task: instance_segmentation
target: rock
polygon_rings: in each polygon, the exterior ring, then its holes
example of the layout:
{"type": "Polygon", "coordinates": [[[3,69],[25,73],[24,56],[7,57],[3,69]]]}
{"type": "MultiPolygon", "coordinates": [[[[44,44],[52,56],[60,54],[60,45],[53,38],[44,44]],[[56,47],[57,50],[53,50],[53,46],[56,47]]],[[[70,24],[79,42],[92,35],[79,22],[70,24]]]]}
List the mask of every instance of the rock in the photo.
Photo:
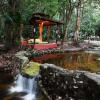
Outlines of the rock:
{"type": "Polygon", "coordinates": [[[22,67],[26,65],[29,61],[28,57],[24,56],[29,54],[25,51],[21,51],[19,52],[18,52],[14,55],[17,57],[20,59],[21,59],[21,60],[22,66],[21,64],[22,67]]]}
{"type": "Polygon", "coordinates": [[[7,54],[0,55],[0,73],[5,73],[10,75],[14,75],[13,76],[17,74],[19,71],[18,71],[20,67],[21,61],[16,57],[15,57],[13,53],[5,53],[7,54]]]}
{"type": "Polygon", "coordinates": [[[35,62],[31,62],[30,60],[30,62],[26,64],[26,67],[25,65],[23,69],[22,67],[21,73],[28,76],[33,76],[31,77],[36,76],[39,74],[40,66],[41,64],[35,62]]]}
{"type": "Polygon", "coordinates": [[[43,64],[41,65],[39,81],[41,86],[42,89],[43,87],[43,91],[46,93],[47,97],[49,97],[50,100],[61,100],[59,99],[64,100],[99,100],[100,98],[100,84],[98,84],[99,82],[95,79],[99,77],[100,77],[100,75],[95,74],[88,72],[76,71],[64,70],[64,69],[59,67],[52,64],[43,64]]]}

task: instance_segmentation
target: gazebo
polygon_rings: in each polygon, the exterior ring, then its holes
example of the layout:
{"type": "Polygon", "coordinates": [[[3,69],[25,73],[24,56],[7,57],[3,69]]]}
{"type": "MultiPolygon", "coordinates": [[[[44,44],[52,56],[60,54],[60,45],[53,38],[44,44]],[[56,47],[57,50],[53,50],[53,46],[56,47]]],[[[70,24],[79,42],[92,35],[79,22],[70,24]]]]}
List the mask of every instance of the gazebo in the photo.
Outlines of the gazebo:
{"type": "MultiPolygon", "coordinates": [[[[54,25],[57,25],[57,27],[62,24],[64,24],[62,22],[50,19],[49,17],[50,16],[43,13],[33,13],[33,14],[29,20],[29,24],[34,26],[33,32],[34,36],[33,34],[33,39],[29,39],[28,41],[29,45],[30,43],[32,48],[40,50],[43,49],[56,48],[57,46],[57,41],[52,43],[49,42],[50,32],[50,27],[54,25]],[[47,37],[47,41],[43,41],[43,31],[45,25],[47,29],[47,34],[46,32],[47,37]],[[39,38],[34,38],[34,37],[36,33],[36,27],[38,27],[39,31],[38,36],[39,34],[39,38]],[[33,42],[33,46],[32,44],[33,42]]],[[[55,34],[59,34],[57,32],[59,31],[55,32],[55,34]]]]}

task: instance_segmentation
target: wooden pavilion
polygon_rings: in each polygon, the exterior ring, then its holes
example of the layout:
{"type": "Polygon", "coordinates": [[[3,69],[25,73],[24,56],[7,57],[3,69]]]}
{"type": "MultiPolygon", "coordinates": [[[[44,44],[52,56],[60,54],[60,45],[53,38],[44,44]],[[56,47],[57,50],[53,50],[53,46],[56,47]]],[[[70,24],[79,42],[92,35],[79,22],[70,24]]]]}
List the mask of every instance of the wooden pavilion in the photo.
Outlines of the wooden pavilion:
{"type": "MultiPolygon", "coordinates": [[[[36,32],[36,27],[40,28],[39,29],[39,38],[36,39],[36,37],[35,39],[33,35],[33,39],[29,39],[28,42],[30,45],[31,43],[31,47],[35,49],[41,50],[41,49],[56,48],[57,47],[57,43],[55,42],[56,43],[51,43],[49,42],[50,32],[50,27],[54,25],[60,26],[58,25],[64,24],[62,22],[50,19],[49,17],[50,16],[43,13],[33,13],[32,17],[29,19],[29,23],[34,26],[33,33],[35,36],[36,32]],[[46,32],[47,37],[47,41],[43,41],[43,31],[45,25],[47,29],[47,34],[46,32]],[[33,46],[32,44],[33,42],[33,46]]],[[[54,33],[57,34],[57,33],[58,32],[54,33]]]]}

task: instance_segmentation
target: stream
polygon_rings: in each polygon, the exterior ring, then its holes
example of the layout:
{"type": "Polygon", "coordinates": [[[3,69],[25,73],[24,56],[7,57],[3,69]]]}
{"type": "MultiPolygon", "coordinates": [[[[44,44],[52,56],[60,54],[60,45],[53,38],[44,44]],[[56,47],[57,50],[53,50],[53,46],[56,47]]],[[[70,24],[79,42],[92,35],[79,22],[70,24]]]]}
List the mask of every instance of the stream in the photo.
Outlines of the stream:
{"type": "Polygon", "coordinates": [[[18,78],[16,82],[16,86],[11,87],[10,90],[11,93],[16,92],[25,92],[28,94],[23,97],[21,97],[25,100],[35,100],[36,99],[36,95],[35,97],[36,93],[37,89],[36,91],[37,87],[37,84],[36,77],[31,78],[27,78],[23,76],[20,74],[19,73],[18,78]]]}
{"type": "Polygon", "coordinates": [[[22,76],[21,74],[17,75],[16,79],[17,78],[14,82],[14,79],[9,79],[9,80],[8,82],[2,73],[4,79],[3,80],[2,82],[0,79],[0,100],[46,100],[44,95],[42,94],[41,89],[40,91],[37,85],[37,77],[29,78],[22,76]]]}

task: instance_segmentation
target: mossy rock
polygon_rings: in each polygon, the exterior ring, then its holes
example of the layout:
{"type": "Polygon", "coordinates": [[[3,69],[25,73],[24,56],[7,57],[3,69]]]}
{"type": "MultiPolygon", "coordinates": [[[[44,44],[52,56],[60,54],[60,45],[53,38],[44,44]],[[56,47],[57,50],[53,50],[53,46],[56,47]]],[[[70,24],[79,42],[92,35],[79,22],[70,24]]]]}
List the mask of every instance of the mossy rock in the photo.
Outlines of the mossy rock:
{"type": "Polygon", "coordinates": [[[21,72],[30,76],[34,76],[38,75],[40,69],[40,65],[42,65],[36,62],[30,62],[24,67],[23,68],[21,72]]]}
{"type": "Polygon", "coordinates": [[[100,58],[97,58],[98,61],[100,61],[100,58]]]}

